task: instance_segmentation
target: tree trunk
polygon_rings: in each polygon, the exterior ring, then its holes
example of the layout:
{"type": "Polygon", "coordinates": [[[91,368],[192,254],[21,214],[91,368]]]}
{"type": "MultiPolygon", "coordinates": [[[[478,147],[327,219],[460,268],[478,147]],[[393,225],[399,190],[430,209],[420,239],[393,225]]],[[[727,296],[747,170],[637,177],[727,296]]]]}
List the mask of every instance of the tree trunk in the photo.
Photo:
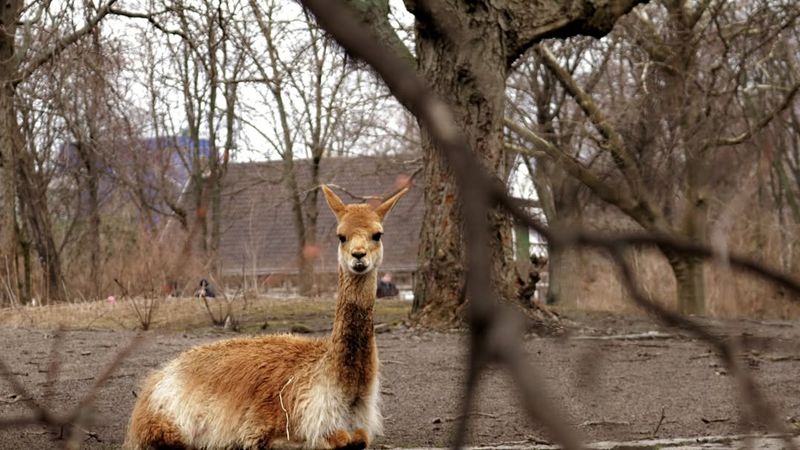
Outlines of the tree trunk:
{"type": "Polygon", "coordinates": [[[310,242],[303,212],[303,204],[300,195],[300,189],[298,185],[295,162],[292,155],[284,158],[283,174],[288,192],[291,200],[293,224],[298,241],[297,254],[298,273],[299,273],[298,285],[299,293],[304,296],[311,295],[313,290],[313,261],[308,253],[310,242]]]}
{"type": "Polygon", "coordinates": [[[14,266],[18,255],[18,243],[16,219],[18,201],[19,210],[32,235],[33,242],[46,278],[47,290],[45,297],[56,299],[63,299],[62,278],[60,261],[50,224],[46,193],[41,191],[41,187],[30,155],[25,154],[26,150],[17,120],[14,104],[15,91],[13,85],[10,81],[3,82],[9,74],[4,69],[0,76],[0,137],[0,149],[2,153],[3,199],[4,203],[3,216],[4,249],[14,266]]]}
{"type": "Polygon", "coordinates": [[[100,255],[101,251],[100,244],[100,231],[101,221],[99,207],[99,169],[96,162],[97,154],[97,148],[94,132],[87,143],[83,142],[77,143],[77,151],[86,172],[83,182],[86,191],[79,192],[79,196],[86,192],[88,196],[87,210],[89,221],[89,228],[88,235],[90,259],[90,277],[93,287],[92,295],[97,299],[100,294],[100,255]]]}
{"type": "MultiPolygon", "coordinates": [[[[417,47],[420,69],[436,93],[448,102],[471,147],[491,172],[505,181],[508,171],[503,153],[502,123],[504,108],[507,54],[496,10],[468,11],[469,6],[460,2],[441,4],[443,15],[453,20],[449,23],[465,26],[461,31],[474,39],[458,39],[456,46],[436,31],[417,22],[417,47]]],[[[425,168],[424,176],[426,209],[421,230],[417,274],[415,278],[413,313],[426,325],[445,326],[460,322],[459,312],[465,299],[463,295],[465,275],[464,246],[455,184],[450,170],[444,165],[428,135],[423,129],[422,137],[425,168]]],[[[511,278],[513,273],[512,256],[511,222],[506,216],[492,212],[490,216],[493,254],[492,274],[498,294],[509,300],[514,296],[511,278]]]]}
{"type": "Polygon", "coordinates": [[[17,269],[17,275],[20,279],[18,283],[19,294],[19,301],[23,304],[29,304],[32,298],[32,280],[31,243],[24,231],[20,230],[18,234],[22,261],[22,267],[23,271],[20,278],[19,271],[17,269]]]}
{"type": "Polygon", "coordinates": [[[221,200],[222,188],[222,180],[224,175],[218,164],[212,169],[212,174],[210,182],[211,224],[210,240],[209,271],[216,277],[221,277],[219,259],[219,248],[221,243],[222,231],[221,223],[222,221],[222,204],[221,200]]]}
{"type": "Polygon", "coordinates": [[[324,150],[320,145],[312,149],[311,180],[311,189],[304,201],[305,223],[305,239],[306,243],[300,268],[300,282],[299,286],[301,295],[313,295],[315,292],[315,264],[318,258],[317,230],[318,218],[317,202],[319,190],[314,188],[319,186],[319,178],[320,164],[324,150]]]}
{"type": "Polygon", "coordinates": [[[99,182],[96,164],[91,160],[91,170],[88,175],[90,224],[89,230],[90,248],[91,277],[93,285],[93,294],[95,298],[100,298],[101,280],[101,235],[101,221],[99,203],[99,182]]]}
{"type": "Polygon", "coordinates": [[[677,285],[677,309],[679,313],[684,314],[702,315],[705,311],[705,286],[703,261],[696,258],[674,254],[670,254],[667,258],[673,272],[677,285]]]}
{"type": "Polygon", "coordinates": [[[527,264],[530,260],[530,238],[528,225],[515,225],[514,229],[515,231],[515,259],[518,264],[523,263],[527,264]]]}
{"type": "Polygon", "coordinates": [[[59,300],[64,299],[63,280],[59,253],[56,246],[52,230],[47,202],[46,188],[43,182],[39,179],[30,155],[26,155],[24,150],[21,149],[16,162],[18,179],[17,177],[18,198],[23,216],[32,235],[33,244],[39,257],[40,264],[44,272],[47,289],[44,297],[53,300],[59,300]]]}
{"type": "Polygon", "coordinates": [[[0,216],[0,235],[2,242],[0,249],[0,253],[4,258],[4,262],[10,267],[14,267],[17,257],[17,246],[18,240],[17,236],[16,203],[16,155],[13,128],[17,125],[13,107],[13,88],[7,85],[0,86],[0,190],[0,199],[2,199],[2,216],[0,216]]]}
{"type": "Polygon", "coordinates": [[[564,253],[560,251],[553,251],[548,245],[548,289],[545,295],[545,303],[549,305],[556,304],[564,306],[575,307],[574,296],[565,296],[564,294],[562,273],[565,273],[564,267],[566,260],[564,253]]]}

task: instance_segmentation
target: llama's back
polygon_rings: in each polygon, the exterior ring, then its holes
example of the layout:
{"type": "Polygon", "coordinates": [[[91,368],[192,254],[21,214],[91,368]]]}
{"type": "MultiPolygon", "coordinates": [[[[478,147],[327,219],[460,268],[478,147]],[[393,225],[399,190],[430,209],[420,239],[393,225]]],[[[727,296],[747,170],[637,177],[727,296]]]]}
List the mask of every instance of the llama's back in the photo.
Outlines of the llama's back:
{"type": "Polygon", "coordinates": [[[286,418],[280,404],[287,405],[294,401],[295,389],[286,383],[299,372],[305,372],[323,357],[328,341],[302,338],[289,335],[276,335],[260,337],[226,340],[195,348],[182,354],[152,375],[144,384],[130,421],[126,446],[131,449],[148,448],[151,444],[205,448],[252,447],[266,446],[274,438],[285,434],[286,418]]]}

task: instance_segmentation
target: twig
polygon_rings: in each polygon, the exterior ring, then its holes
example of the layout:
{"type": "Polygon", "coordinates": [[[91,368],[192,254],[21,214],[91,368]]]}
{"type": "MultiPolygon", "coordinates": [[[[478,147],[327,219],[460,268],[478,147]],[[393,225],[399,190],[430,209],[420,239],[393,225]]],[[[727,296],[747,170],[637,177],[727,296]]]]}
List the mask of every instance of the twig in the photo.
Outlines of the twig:
{"type": "Polygon", "coordinates": [[[662,340],[673,339],[677,337],[677,335],[654,331],[648,331],[650,332],[619,335],[593,336],[577,336],[571,339],[576,340],[662,340]]]}
{"type": "Polygon", "coordinates": [[[607,425],[630,425],[630,422],[624,421],[617,421],[601,419],[602,420],[591,420],[582,422],[579,426],[583,427],[587,427],[607,425]]]}
{"type": "Polygon", "coordinates": [[[660,429],[663,422],[665,418],[665,409],[666,408],[662,407],[660,417],[658,422],[655,428],[652,433],[652,436],[655,437],[660,429]]]}
{"type": "MultiPolygon", "coordinates": [[[[35,401],[22,384],[18,382],[2,360],[0,360],[0,376],[6,380],[20,397],[26,401],[33,413],[29,416],[14,417],[0,420],[0,429],[13,428],[34,425],[43,425],[58,429],[65,442],[64,447],[71,448],[75,443],[76,436],[74,433],[79,430],[85,430],[79,425],[86,419],[89,406],[94,400],[99,390],[117,368],[141,342],[142,337],[140,333],[121,351],[115,357],[102,373],[97,377],[94,384],[86,395],[67,414],[59,415],[43,407],[35,401]]],[[[48,378],[56,376],[52,366],[48,372],[48,378]]],[[[99,440],[96,433],[86,432],[89,436],[99,440]]]]}
{"type": "Polygon", "coordinates": [[[717,423],[722,423],[730,421],[730,418],[723,418],[711,419],[701,418],[701,420],[704,424],[717,423]]]}
{"type": "MultiPolygon", "coordinates": [[[[747,406],[753,418],[757,418],[764,421],[771,431],[784,435],[786,434],[785,426],[771,406],[766,400],[745,367],[741,365],[736,357],[737,353],[731,342],[723,340],[692,320],[666,309],[657,302],[649,298],[641,289],[628,262],[623,256],[621,244],[617,244],[610,253],[621,276],[622,281],[635,303],[647,311],[653,314],[666,325],[686,330],[707,343],[715,349],[723,363],[737,381],[742,404],[747,406]]],[[[788,437],[785,441],[787,448],[792,449],[796,448],[792,440],[788,437]]]]}
{"type": "MultiPolygon", "coordinates": [[[[471,412],[465,416],[477,416],[491,418],[496,419],[500,417],[499,415],[495,414],[479,412],[471,412]]],[[[444,421],[449,422],[458,420],[462,420],[466,417],[462,414],[454,417],[449,417],[444,419],[444,421]]]]}

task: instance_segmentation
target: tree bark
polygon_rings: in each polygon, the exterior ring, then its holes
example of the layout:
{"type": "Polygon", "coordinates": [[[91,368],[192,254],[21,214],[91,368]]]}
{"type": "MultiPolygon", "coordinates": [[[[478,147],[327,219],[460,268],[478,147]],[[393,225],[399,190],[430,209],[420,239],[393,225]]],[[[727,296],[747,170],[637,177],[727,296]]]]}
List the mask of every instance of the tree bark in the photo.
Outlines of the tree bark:
{"type": "Polygon", "coordinates": [[[705,313],[705,286],[703,261],[697,258],[689,257],[675,254],[666,250],[665,253],[677,283],[677,296],[678,302],[677,309],[679,313],[687,315],[701,315],[705,313]]]}
{"type": "Polygon", "coordinates": [[[89,222],[89,229],[88,234],[90,261],[90,278],[93,288],[92,295],[97,298],[100,294],[100,246],[100,233],[101,221],[99,207],[99,168],[96,160],[97,154],[97,145],[94,133],[90,133],[89,142],[77,142],[77,153],[86,172],[81,181],[85,188],[80,190],[78,195],[81,196],[84,192],[88,194],[88,204],[86,205],[89,222]]]}
{"type": "Polygon", "coordinates": [[[22,4],[21,0],[12,0],[0,7],[0,198],[3,202],[0,217],[0,254],[9,267],[16,267],[17,255],[17,244],[16,195],[15,139],[19,136],[14,108],[14,80],[18,73],[16,64],[15,39],[18,17],[22,4]]]}
{"type": "MultiPolygon", "coordinates": [[[[419,68],[437,94],[448,101],[472,148],[480,156],[488,170],[504,181],[509,173],[503,153],[502,124],[503,120],[507,55],[497,10],[491,8],[475,11],[468,5],[457,2],[441,2],[438,17],[445,17],[466,39],[451,40],[452,36],[445,36],[428,24],[417,21],[417,49],[419,68]]],[[[437,326],[453,324],[459,321],[458,313],[464,300],[464,246],[459,214],[459,203],[452,174],[439,158],[436,149],[424,129],[422,137],[425,166],[425,211],[421,233],[413,310],[426,324],[437,326]]],[[[513,254],[510,220],[502,214],[490,213],[493,254],[492,275],[501,297],[513,298],[511,279],[513,254]]]]}
{"type": "MultiPolygon", "coordinates": [[[[2,215],[0,219],[0,233],[2,233],[2,247],[0,247],[0,253],[11,268],[16,266],[17,252],[17,232],[18,228],[16,216],[16,155],[14,139],[15,135],[13,131],[16,124],[16,120],[13,105],[13,88],[7,83],[0,87],[0,175],[2,206],[2,215]]],[[[5,59],[4,55],[0,54],[0,59],[5,59]]]]}
{"type": "MultiPolygon", "coordinates": [[[[505,182],[508,173],[507,162],[503,155],[503,120],[506,76],[511,64],[534,43],[548,37],[582,35],[602,36],[609,31],[618,18],[642,0],[621,0],[604,2],[600,5],[590,1],[557,2],[538,2],[535,6],[526,1],[512,0],[493,2],[459,2],[451,0],[420,3],[406,0],[406,5],[416,18],[416,42],[418,69],[438,95],[450,104],[456,120],[472,148],[490,172],[505,182]]],[[[423,129],[422,138],[426,169],[424,173],[426,209],[421,232],[417,274],[415,278],[413,312],[425,324],[448,324],[459,321],[458,312],[464,301],[463,293],[465,272],[462,236],[459,217],[459,208],[451,174],[438,158],[433,144],[423,129]]],[[[512,256],[511,225],[508,219],[493,212],[490,218],[493,251],[492,274],[496,290],[502,298],[512,298],[513,292],[510,276],[512,256]]]]}

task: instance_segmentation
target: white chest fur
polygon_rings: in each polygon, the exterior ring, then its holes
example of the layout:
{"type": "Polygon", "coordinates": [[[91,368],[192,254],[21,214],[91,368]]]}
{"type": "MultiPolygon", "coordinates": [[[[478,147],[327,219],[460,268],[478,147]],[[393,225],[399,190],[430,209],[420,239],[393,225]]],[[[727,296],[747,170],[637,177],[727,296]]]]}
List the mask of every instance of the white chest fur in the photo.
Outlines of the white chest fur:
{"type": "Polygon", "coordinates": [[[299,436],[291,436],[293,440],[305,441],[306,446],[310,448],[325,448],[324,438],[337,430],[346,430],[353,431],[359,429],[365,430],[371,439],[382,432],[382,418],[379,408],[379,383],[377,375],[367,390],[367,394],[360,398],[355,399],[346,397],[342,388],[328,377],[321,376],[312,385],[310,389],[299,396],[293,415],[304,435],[299,436]]]}

